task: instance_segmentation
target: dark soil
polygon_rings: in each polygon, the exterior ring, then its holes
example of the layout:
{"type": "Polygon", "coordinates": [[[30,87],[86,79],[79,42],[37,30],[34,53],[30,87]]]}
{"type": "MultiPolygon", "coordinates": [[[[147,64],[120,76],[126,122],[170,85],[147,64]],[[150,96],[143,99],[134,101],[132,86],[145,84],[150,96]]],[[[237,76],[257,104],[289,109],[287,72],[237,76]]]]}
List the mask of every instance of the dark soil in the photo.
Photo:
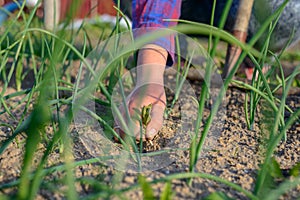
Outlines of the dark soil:
{"type": "MultiPolygon", "coordinates": [[[[246,91],[232,86],[228,90],[221,106],[210,130],[203,150],[195,168],[196,172],[211,174],[236,184],[249,191],[253,191],[258,173],[259,167],[264,160],[265,144],[274,115],[269,110],[267,105],[263,100],[258,106],[255,121],[251,131],[247,127],[244,106],[246,91]]],[[[135,185],[138,179],[137,164],[128,158],[126,152],[120,145],[106,138],[106,128],[90,121],[88,127],[82,119],[86,119],[81,115],[70,128],[73,144],[74,160],[79,161],[100,156],[111,156],[120,154],[125,157],[113,160],[100,160],[92,164],[84,164],[76,168],[75,172],[76,178],[84,178],[97,181],[102,184],[118,189],[125,188],[135,185]]],[[[142,153],[151,153],[165,149],[165,152],[155,156],[143,156],[141,165],[143,170],[142,175],[146,177],[147,181],[151,181],[174,174],[188,172],[189,166],[189,148],[191,137],[191,132],[194,128],[197,114],[197,107],[194,101],[186,101],[182,99],[179,104],[175,104],[169,115],[165,120],[163,128],[154,139],[152,145],[149,141],[143,143],[142,153]]],[[[247,197],[226,185],[205,178],[194,178],[189,186],[186,179],[176,179],[172,180],[173,199],[201,199],[215,191],[222,192],[235,199],[248,199],[247,197]]],[[[284,177],[274,179],[275,186],[288,179],[294,179],[288,174],[291,168],[300,162],[300,125],[299,121],[288,130],[286,141],[281,141],[275,151],[274,158],[279,164],[284,177]]],[[[19,134],[0,156],[0,183],[4,184],[15,180],[20,176],[26,138],[25,134],[19,134]]],[[[50,181],[48,186],[43,185],[37,199],[64,199],[64,195],[56,190],[66,190],[56,182],[57,178],[65,174],[61,171],[55,171],[44,178],[50,181]]],[[[23,103],[11,112],[17,118],[14,119],[6,113],[0,116],[0,123],[10,124],[11,128],[4,126],[0,127],[0,142],[5,141],[12,133],[12,128],[15,128],[22,116],[25,103],[23,103]]],[[[83,197],[99,192],[99,188],[93,187],[83,183],[77,183],[76,187],[79,193],[83,197]]],[[[58,165],[63,163],[59,149],[55,149],[50,155],[46,167],[58,165]]],[[[292,110],[300,108],[300,96],[297,92],[287,97],[287,103],[292,110]]],[[[142,189],[133,189],[124,193],[124,197],[128,199],[142,199],[142,189]]],[[[34,164],[38,164],[41,157],[46,148],[47,140],[44,140],[39,146],[35,154],[34,164]]],[[[300,185],[297,188],[287,192],[281,199],[296,199],[300,197],[300,185]]],[[[156,197],[160,196],[164,188],[165,183],[157,183],[152,185],[156,197]]],[[[200,95],[201,82],[194,80],[190,82],[196,96],[200,95]]],[[[17,105],[25,96],[18,96],[8,101],[8,106],[17,105]]],[[[213,102],[213,98],[205,108],[204,119],[208,118],[213,102]]],[[[99,114],[107,115],[107,108],[101,105],[96,105],[96,109],[99,114]]],[[[13,194],[17,189],[13,187],[0,191],[5,194],[13,194]]],[[[168,103],[172,102],[173,95],[171,90],[167,89],[168,103]]],[[[13,85],[6,90],[6,95],[15,91],[13,85]]],[[[212,89],[212,97],[216,96],[220,90],[212,89]]],[[[48,126],[49,138],[53,129],[48,126]]],[[[173,75],[167,75],[168,78],[173,79],[173,75]]],[[[31,104],[28,113],[33,109],[31,104]]],[[[289,117],[288,111],[285,117],[289,117]]]]}

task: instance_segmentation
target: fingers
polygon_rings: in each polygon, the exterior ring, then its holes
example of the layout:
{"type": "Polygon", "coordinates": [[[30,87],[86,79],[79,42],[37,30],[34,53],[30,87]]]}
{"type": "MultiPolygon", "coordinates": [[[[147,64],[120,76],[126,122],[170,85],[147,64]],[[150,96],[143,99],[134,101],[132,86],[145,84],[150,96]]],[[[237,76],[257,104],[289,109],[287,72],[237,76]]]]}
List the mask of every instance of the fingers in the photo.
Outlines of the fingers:
{"type": "Polygon", "coordinates": [[[120,108],[119,113],[121,115],[116,116],[115,121],[115,127],[117,127],[119,135],[120,135],[123,139],[125,134],[132,136],[133,136],[137,135],[135,133],[138,131],[139,127],[138,120],[138,116],[134,110],[133,113],[130,109],[128,114],[127,115],[124,109],[120,108]]]}
{"type": "Polygon", "coordinates": [[[151,140],[156,136],[158,132],[161,128],[163,125],[163,118],[164,114],[165,106],[162,106],[158,104],[154,104],[152,109],[151,116],[152,120],[151,120],[146,128],[146,138],[147,140],[151,140]]]}
{"type": "Polygon", "coordinates": [[[128,114],[125,109],[125,105],[121,105],[119,109],[120,112],[119,115],[115,115],[115,123],[116,127],[115,131],[123,138],[127,135],[134,137],[138,141],[152,140],[161,128],[163,124],[163,120],[164,112],[166,105],[166,98],[164,88],[163,86],[156,84],[149,84],[137,88],[128,96],[127,100],[128,114]],[[150,113],[150,120],[146,127],[142,123],[142,110],[144,106],[149,106],[150,104],[152,105],[150,113]],[[123,126],[127,125],[128,129],[123,126]]]}
{"type": "MultiPolygon", "coordinates": [[[[125,117],[126,124],[129,125],[128,121],[131,121],[132,127],[127,127],[133,132],[126,133],[124,129],[124,127],[120,126],[118,122],[119,120],[116,121],[117,123],[115,127],[115,130],[119,135],[122,139],[124,139],[126,135],[135,136],[135,137],[137,141],[141,141],[152,140],[157,134],[163,125],[163,118],[164,114],[165,106],[160,105],[158,104],[154,104],[152,108],[151,115],[151,120],[147,126],[145,130],[141,128],[139,119],[135,119],[132,116],[130,120],[126,119],[125,117]]],[[[118,141],[118,140],[115,136],[115,140],[118,141]]],[[[122,116],[126,116],[123,113],[122,116]]]]}
{"type": "MultiPolygon", "coordinates": [[[[129,116],[127,115],[125,110],[123,106],[122,105],[119,109],[120,113],[121,116],[115,118],[115,122],[114,129],[117,134],[123,139],[124,139],[126,135],[130,136],[135,137],[139,131],[140,127],[139,124],[138,117],[136,109],[129,109],[129,116]],[[122,120],[123,122],[120,121],[122,120]]],[[[119,141],[116,136],[114,140],[119,141]]]]}

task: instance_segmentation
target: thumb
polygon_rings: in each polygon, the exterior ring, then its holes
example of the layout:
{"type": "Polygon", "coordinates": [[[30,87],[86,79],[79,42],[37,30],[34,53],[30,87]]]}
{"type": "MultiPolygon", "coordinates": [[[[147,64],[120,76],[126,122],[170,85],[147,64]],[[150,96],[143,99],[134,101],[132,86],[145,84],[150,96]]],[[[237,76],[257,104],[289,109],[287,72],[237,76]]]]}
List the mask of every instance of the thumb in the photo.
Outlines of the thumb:
{"type": "Polygon", "coordinates": [[[151,115],[151,120],[148,125],[146,129],[146,139],[151,140],[152,140],[161,128],[163,125],[163,118],[164,114],[165,106],[160,105],[158,104],[154,104],[152,108],[151,115]]]}

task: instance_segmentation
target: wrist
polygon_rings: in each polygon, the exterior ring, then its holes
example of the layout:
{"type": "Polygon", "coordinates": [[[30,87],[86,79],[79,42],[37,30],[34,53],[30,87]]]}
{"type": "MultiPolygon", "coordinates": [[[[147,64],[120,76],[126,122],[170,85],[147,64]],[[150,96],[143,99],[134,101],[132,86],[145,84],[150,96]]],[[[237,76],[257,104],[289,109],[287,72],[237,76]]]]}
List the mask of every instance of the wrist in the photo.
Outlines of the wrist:
{"type": "Polygon", "coordinates": [[[140,86],[146,84],[152,83],[161,84],[163,85],[163,77],[166,63],[167,59],[168,53],[165,49],[159,46],[155,45],[149,44],[140,49],[138,54],[137,69],[137,85],[140,86]]]}
{"type": "Polygon", "coordinates": [[[143,64],[145,65],[137,66],[137,86],[141,86],[143,85],[152,83],[157,84],[164,85],[164,75],[165,65],[153,64],[143,64]]]}

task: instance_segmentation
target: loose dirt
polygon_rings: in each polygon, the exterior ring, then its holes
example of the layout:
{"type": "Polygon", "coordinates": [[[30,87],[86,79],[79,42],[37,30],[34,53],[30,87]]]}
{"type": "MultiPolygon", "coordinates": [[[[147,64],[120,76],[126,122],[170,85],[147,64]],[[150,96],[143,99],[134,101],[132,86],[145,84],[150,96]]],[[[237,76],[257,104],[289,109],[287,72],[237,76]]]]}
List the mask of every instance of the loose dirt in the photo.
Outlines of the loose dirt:
{"type": "MultiPolygon", "coordinates": [[[[195,171],[214,175],[236,184],[249,191],[253,191],[259,167],[264,160],[265,142],[273,119],[266,102],[262,101],[257,108],[257,114],[251,131],[247,127],[244,106],[246,91],[235,87],[231,86],[227,92],[221,107],[210,131],[202,153],[195,167],[195,171]]],[[[189,147],[192,134],[187,130],[193,130],[197,114],[195,102],[183,102],[179,105],[176,104],[165,121],[162,129],[153,141],[153,145],[148,142],[143,143],[142,152],[146,154],[164,150],[163,154],[150,157],[145,157],[142,161],[142,167],[149,170],[143,171],[142,175],[149,181],[178,173],[187,172],[189,168],[189,147]],[[167,151],[172,149],[177,151],[167,151]]],[[[137,166],[135,162],[129,161],[127,168],[121,165],[129,159],[122,158],[118,160],[100,160],[91,164],[84,164],[76,168],[74,173],[78,179],[89,181],[97,181],[112,188],[113,182],[117,182],[116,189],[125,188],[135,185],[138,179],[137,166]]],[[[119,144],[106,139],[95,126],[79,126],[83,122],[70,126],[70,134],[73,141],[73,156],[76,161],[95,158],[97,156],[112,156],[124,151],[119,144]]],[[[172,185],[173,199],[201,199],[215,191],[223,192],[234,199],[247,199],[247,197],[226,185],[205,178],[193,178],[190,186],[187,179],[176,179],[171,181],[172,185]]],[[[275,151],[274,158],[279,164],[285,178],[276,178],[274,184],[278,185],[284,180],[293,178],[288,174],[291,168],[300,162],[300,126],[299,121],[288,130],[286,141],[281,141],[275,151]]],[[[26,135],[21,132],[8,146],[0,156],[0,183],[4,184],[15,180],[20,176],[26,135]]],[[[57,188],[64,192],[62,185],[57,179],[65,174],[61,171],[55,171],[44,178],[50,182],[47,186],[43,183],[37,199],[64,199],[62,192],[57,192],[57,188]]],[[[0,116],[0,122],[8,124],[12,127],[4,126],[0,127],[0,141],[2,142],[12,135],[12,129],[16,127],[18,121],[22,116],[25,103],[13,110],[14,119],[6,113],[0,116]]],[[[86,197],[101,190],[101,186],[97,187],[91,187],[83,181],[75,185],[81,197],[86,197]]],[[[38,163],[46,148],[47,138],[51,139],[52,128],[48,127],[49,134],[39,146],[35,154],[34,166],[38,163]]],[[[49,157],[46,167],[58,165],[62,162],[60,149],[55,148],[49,157]]],[[[300,108],[300,95],[296,93],[287,98],[288,105],[293,110],[300,108]]],[[[142,193],[139,188],[124,192],[124,197],[131,199],[142,199],[142,193]]],[[[288,192],[280,199],[295,199],[300,197],[300,185],[295,189],[288,192]]],[[[156,197],[160,196],[164,188],[165,183],[155,183],[153,189],[156,197]]],[[[200,95],[201,82],[194,80],[190,82],[196,96],[200,95]]],[[[96,110],[99,115],[109,115],[108,107],[96,104],[96,110]]],[[[19,96],[8,101],[8,107],[18,104],[24,96],[19,96]]],[[[212,106],[213,100],[205,107],[204,120],[208,117],[212,106]]],[[[5,194],[14,194],[18,189],[13,187],[0,191],[5,194]]],[[[173,94],[167,88],[168,103],[172,102],[173,94]]],[[[5,92],[10,93],[15,91],[13,85],[5,92]]],[[[100,125],[104,132],[108,129],[100,125]]],[[[290,115],[287,111],[286,118],[290,115]]],[[[169,78],[175,78],[170,74],[169,78]]],[[[31,104],[29,111],[33,109],[31,104]]],[[[211,95],[214,96],[214,90],[211,95]]]]}

